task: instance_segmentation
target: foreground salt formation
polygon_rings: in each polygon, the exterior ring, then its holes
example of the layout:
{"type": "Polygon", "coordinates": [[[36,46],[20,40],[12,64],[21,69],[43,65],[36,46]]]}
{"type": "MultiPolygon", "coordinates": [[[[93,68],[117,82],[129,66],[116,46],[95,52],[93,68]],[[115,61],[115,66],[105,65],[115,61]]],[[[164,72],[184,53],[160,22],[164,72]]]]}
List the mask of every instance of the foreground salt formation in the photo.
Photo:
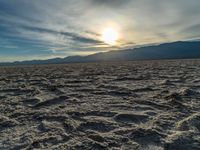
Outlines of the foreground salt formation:
{"type": "Polygon", "coordinates": [[[179,60],[177,61],[144,61],[108,63],[75,64],[38,66],[16,67],[0,68],[0,149],[55,149],[59,150],[64,149],[84,149],[140,150],[200,150],[200,60],[179,60]]]}

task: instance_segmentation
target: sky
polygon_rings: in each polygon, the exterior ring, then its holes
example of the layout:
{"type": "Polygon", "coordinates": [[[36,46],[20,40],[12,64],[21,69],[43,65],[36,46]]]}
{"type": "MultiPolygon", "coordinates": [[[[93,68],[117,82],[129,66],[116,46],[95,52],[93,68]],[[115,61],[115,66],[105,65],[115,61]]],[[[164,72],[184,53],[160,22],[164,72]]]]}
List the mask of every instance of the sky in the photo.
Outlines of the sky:
{"type": "Polygon", "coordinates": [[[132,47],[149,44],[170,42],[184,40],[193,40],[200,39],[200,0],[0,0],[0,62],[37,59],[45,59],[57,57],[64,57],[74,55],[85,55],[112,50],[126,49],[132,47]],[[117,34],[117,40],[115,45],[107,44],[102,38],[103,31],[108,28],[113,29],[117,34]]]}

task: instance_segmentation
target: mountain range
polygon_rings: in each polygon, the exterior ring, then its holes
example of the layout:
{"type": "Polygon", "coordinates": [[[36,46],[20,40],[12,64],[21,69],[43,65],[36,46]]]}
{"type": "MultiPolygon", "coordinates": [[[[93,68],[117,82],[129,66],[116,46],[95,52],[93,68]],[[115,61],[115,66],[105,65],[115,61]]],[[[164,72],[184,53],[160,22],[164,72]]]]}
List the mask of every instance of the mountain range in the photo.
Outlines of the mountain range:
{"type": "Polygon", "coordinates": [[[44,60],[19,61],[10,63],[0,63],[0,65],[26,65],[47,64],[52,64],[73,63],[91,62],[106,61],[121,61],[142,60],[147,60],[168,59],[185,59],[200,58],[200,41],[179,41],[177,42],[160,44],[160,45],[147,46],[143,47],[130,49],[122,50],[118,50],[98,53],[86,56],[70,56],[63,58],[56,58],[44,60]]]}

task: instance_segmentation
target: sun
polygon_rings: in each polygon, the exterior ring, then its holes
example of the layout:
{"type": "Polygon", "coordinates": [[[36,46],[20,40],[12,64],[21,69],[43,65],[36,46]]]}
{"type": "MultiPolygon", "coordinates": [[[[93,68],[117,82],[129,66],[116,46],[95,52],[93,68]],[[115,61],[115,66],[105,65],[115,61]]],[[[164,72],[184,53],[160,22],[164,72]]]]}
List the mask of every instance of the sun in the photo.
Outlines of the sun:
{"type": "Polygon", "coordinates": [[[103,41],[107,44],[112,45],[116,45],[118,38],[118,34],[116,30],[112,28],[107,28],[103,30],[102,35],[102,41],[103,41]]]}

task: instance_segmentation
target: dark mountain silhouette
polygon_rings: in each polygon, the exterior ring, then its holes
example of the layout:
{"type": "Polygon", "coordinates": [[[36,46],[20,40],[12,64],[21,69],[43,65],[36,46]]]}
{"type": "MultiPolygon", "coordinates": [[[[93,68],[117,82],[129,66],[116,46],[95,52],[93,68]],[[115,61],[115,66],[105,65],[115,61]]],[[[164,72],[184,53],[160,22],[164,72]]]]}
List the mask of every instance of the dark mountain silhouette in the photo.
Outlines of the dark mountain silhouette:
{"type": "Polygon", "coordinates": [[[65,63],[86,62],[108,61],[112,61],[133,60],[145,60],[166,59],[185,59],[200,58],[200,41],[191,41],[186,42],[178,41],[179,42],[167,43],[158,45],[142,47],[138,48],[124,50],[112,51],[85,56],[71,56],[64,58],[59,58],[44,60],[38,60],[26,61],[10,63],[1,63],[1,65],[19,65],[40,64],[52,64],[65,63]]]}

